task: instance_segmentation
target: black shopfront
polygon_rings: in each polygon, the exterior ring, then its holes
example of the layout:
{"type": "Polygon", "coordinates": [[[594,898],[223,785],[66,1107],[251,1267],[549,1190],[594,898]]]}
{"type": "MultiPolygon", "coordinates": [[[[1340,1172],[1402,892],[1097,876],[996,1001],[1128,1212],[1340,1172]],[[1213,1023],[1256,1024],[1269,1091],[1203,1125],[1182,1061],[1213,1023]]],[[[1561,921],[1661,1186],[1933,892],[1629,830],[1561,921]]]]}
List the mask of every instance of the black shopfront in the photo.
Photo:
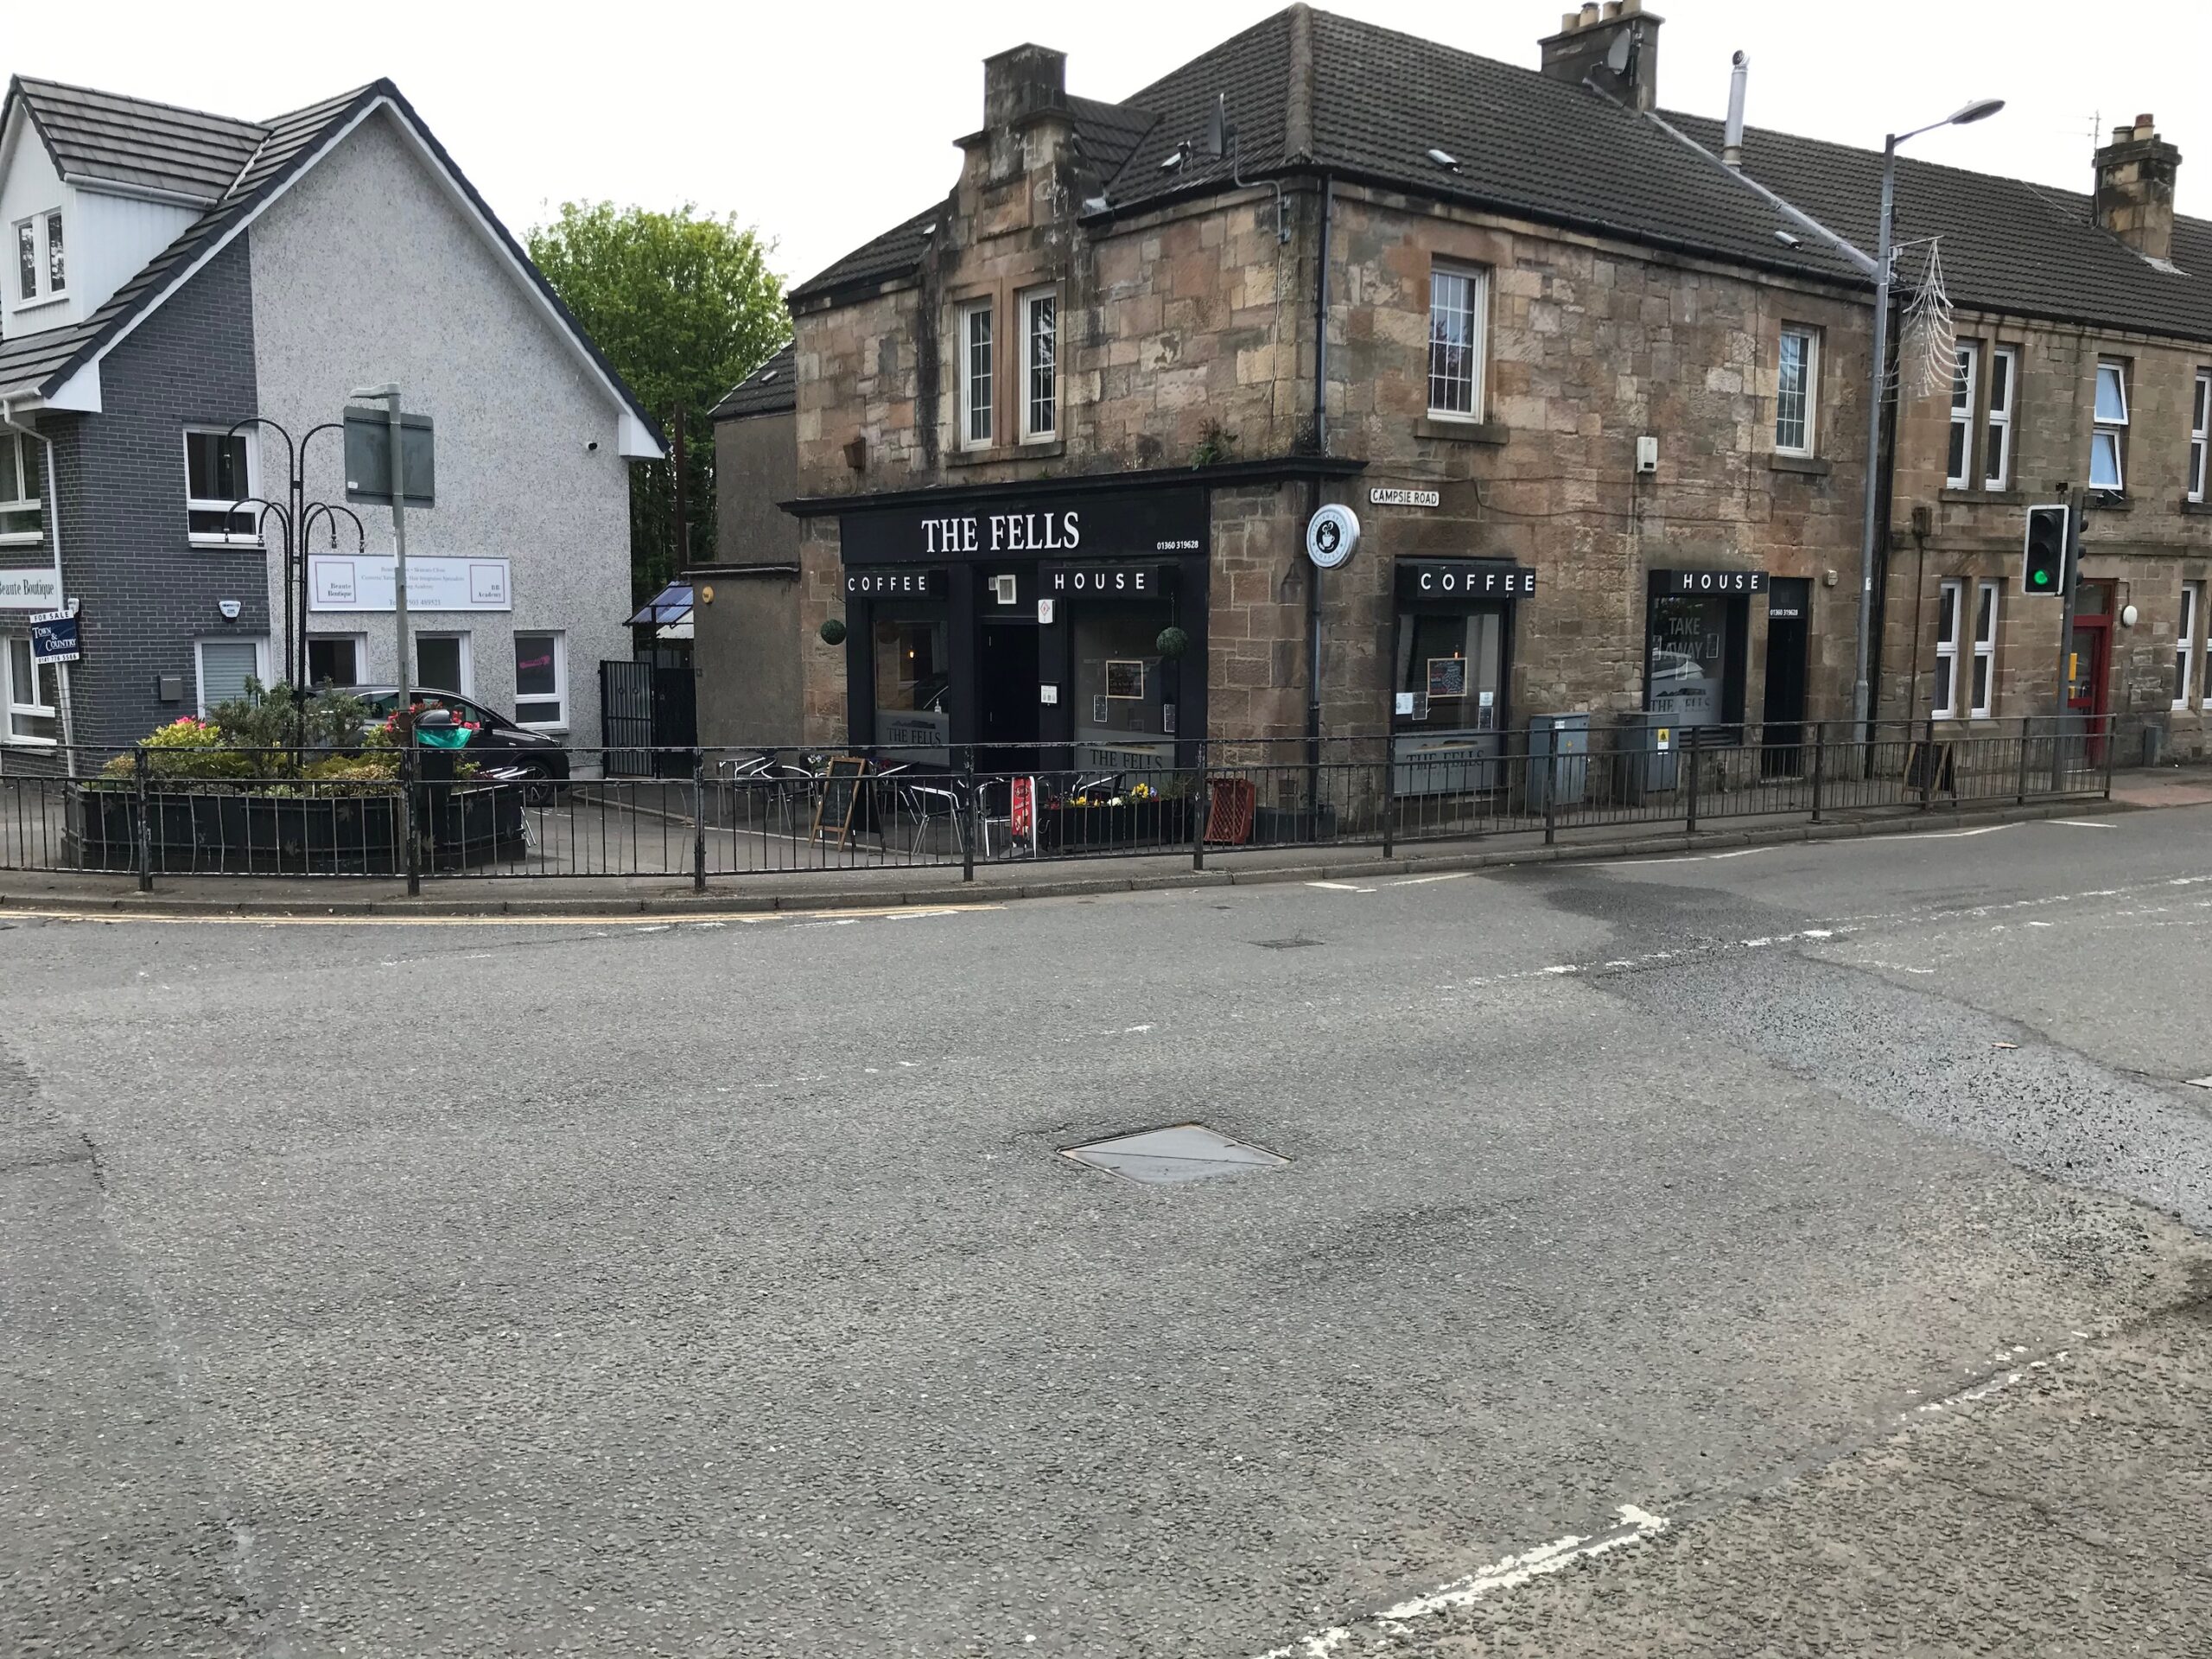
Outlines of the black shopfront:
{"type": "Polygon", "coordinates": [[[976,761],[993,769],[1061,766],[1130,772],[1184,765],[1205,731],[1209,501],[1204,486],[1180,486],[958,496],[951,493],[840,515],[846,632],[848,719],[852,741],[919,765],[951,766],[966,746],[981,745],[976,761]]]}
{"type": "Polygon", "coordinates": [[[1511,720],[1509,697],[1516,602],[1535,595],[1535,569],[1501,559],[1401,558],[1395,566],[1395,621],[1393,634],[1391,743],[1395,791],[1401,796],[1462,793],[1494,788],[1499,777],[1494,761],[1503,752],[1511,720]]]}

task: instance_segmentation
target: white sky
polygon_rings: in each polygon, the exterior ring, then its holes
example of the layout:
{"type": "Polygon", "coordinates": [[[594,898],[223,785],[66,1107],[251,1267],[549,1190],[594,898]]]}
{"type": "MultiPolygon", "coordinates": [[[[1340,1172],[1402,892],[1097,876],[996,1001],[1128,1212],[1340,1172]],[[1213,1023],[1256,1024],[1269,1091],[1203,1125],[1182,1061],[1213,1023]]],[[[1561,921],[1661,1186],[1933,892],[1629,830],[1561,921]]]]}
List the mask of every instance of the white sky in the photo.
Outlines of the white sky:
{"type": "MultiPolygon", "coordinates": [[[[370,0],[346,5],[231,0],[218,10],[137,1],[26,3],[0,25],[0,75],[21,72],[247,117],[264,117],[386,73],[400,86],[517,234],[569,197],[730,210],[779,242],[774,266],[796,281],[943,195],[957,172],[955,137],[981,124],[982,57],[1030,39],[1067,53],[1071,91],[1117,99],[1278,7],[1258,0],[1103,0],[1098,3],[717,3],[663,0],[631,9],[474,0],[370,0]]],[[[1749,122],[1868,146],[1986,94],[2009,100],[1998,118],[1914,140],[1909,153],[2083,191],[2089,186],[2093,115],[2109,128],[2147,110],[2183,153],[2181,210],[2212,215],[2212,0],[1646,0],[1667,19],[1661,39],[1662,105],[1719,116],[1726,108],[1731,51],[1751,54],[1749,122]]],[[[1561,0],[1338,0],[1330,9],[1533,68],[1538,37],[1558,28],[1561,0]]]]}

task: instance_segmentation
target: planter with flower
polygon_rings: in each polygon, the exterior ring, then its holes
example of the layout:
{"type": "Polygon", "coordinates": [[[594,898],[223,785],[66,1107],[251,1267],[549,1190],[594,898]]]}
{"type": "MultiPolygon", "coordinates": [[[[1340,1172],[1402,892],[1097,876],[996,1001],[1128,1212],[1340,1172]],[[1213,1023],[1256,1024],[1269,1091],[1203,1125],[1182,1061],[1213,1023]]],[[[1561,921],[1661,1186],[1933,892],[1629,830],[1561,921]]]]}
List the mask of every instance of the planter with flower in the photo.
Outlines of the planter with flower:
{"type": "Polygon", "coordinates": [[[1065,851],[1101,850],[1149,844],[1178,843],[1188,840],[1191,823],[1188,796],[1148,781],[1116,781],[1066,795],[1048,797],[1039,815],[1039,842],[1045,849],[1065,851]]]}

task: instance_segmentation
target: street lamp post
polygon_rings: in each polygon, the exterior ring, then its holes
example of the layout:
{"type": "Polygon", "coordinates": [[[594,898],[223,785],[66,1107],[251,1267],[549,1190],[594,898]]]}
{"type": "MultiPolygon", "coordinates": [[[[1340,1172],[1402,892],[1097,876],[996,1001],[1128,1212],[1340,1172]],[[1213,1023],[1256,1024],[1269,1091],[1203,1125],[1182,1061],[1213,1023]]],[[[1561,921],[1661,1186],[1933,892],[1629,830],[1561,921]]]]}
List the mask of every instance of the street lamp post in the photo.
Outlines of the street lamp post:
{"type": "Polygon", "coordinates": [[[1896,153],[1901,143],[1939,127],[1974,124],[2001,111],[2004,99],[1975,99],[1940,121],[1885,137],[1878,237],[1871,386],[1866,455],[1856,675],[1853,693],[1853,721],[1858,742],[1863,746],[1869,742],[1872,605],[1874,562],[1878,537],[1878,482],[1882,416],[1886,387],[1893,245],[1896,153]]]}

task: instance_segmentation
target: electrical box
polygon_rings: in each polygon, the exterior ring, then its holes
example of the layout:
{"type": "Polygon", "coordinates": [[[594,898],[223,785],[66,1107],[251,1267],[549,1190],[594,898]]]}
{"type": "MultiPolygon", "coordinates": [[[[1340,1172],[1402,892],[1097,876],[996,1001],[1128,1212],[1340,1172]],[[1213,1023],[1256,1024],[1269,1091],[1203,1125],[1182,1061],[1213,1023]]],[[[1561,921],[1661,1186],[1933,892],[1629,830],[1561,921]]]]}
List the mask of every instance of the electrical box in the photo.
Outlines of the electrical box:
{"type": "Polygon", "coordinates": [[[1636,471],[1641,474],[1656,474],[1658,465],[1658,441],[1656,435],[1641,435],[1636,441],[1636,471]]]}
{"type": "Polygon", "coordinates": [[[157,677],[156,693],[157,702],[170,703],[181,702],[184,695],[183,677],[180,675],[162,675],[157,677]]]}
{"type": "Polygon", "coordinates": [[[1534,716],[1529,728],[1527,798],[1529,810],[1541,811],[1548,799],[1558,806],[1581,805],[1586,791],[1589,765],[1590,717],[1586,711],[1534,716]]]}

